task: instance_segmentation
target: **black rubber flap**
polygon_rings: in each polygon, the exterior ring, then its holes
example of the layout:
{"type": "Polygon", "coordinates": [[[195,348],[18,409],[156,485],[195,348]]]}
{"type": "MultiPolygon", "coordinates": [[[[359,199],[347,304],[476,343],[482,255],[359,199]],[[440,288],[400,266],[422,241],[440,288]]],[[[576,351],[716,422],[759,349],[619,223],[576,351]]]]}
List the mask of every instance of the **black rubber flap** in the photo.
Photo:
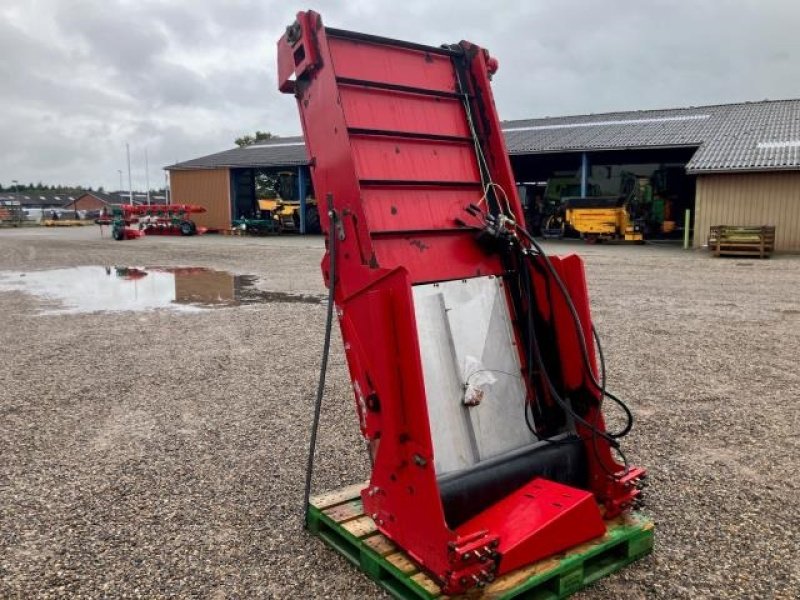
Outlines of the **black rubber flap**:
{"type": "Polygon", "coordinates": [[[537,476],[578,488],[587,489],[588,470],[584,443],[576,436],[565,436],[558,439],[558,443],[539,442],[528,447],[484,461],[468,469],[440,477],[438,481],[447,523],[452,528],[457,527],[537,476]]]}

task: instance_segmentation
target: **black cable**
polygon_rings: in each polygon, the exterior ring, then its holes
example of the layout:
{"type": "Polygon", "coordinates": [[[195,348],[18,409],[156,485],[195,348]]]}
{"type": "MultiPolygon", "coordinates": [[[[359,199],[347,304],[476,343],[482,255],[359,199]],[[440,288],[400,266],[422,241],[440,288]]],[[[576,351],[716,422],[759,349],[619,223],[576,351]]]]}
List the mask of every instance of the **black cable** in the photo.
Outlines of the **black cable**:
{"type": "MultiPolygon", "coordinates": [[[[536,338],[535,323],[533,312],[534,303],[533,298],[531,276],[523,262],[523,267],[518,267],[518,273],[521,277],[527,303],[526,310],[526,320],[527,346],[526,359],[528,363],[528,372],[536,392],[536,397],[544,396],[544,388],[541,388],[541,381],[534,381],[534,353],[536,358],[538,379],[549,378],[541,356],[536,338]]],[[[554,445],[563,444],[566,440],[556,440],[543,435],[536,429],[535,424],[534,404],[529,397],[525,405],[525,421],[528,428],[537,439],[554,445]],[[534,423],[530,423],[533,418],[534,423]]],[[[539,416],[544,415],[539,409],[539,416]]]]}
{"type": "Polygon", "coordinates": [[[604,396],[610,399],[620,406],[626,414],[626,425],[623,430],[617,433],[610,433],[611,436],[617,438],[625,437],[632,429],[634,417],[631,411],[627,404],[615,395],[606,390],[606,367],[604,355],[600,338],[594,323],[592,323],[592,333],[597,348],[599,361],[601,369],[601,383],[603,387],[604,396]]]}
{"type": "Polygon", "coordinates": [[[580,318],[569,293],[563,281],[547,255],[531,234],[518,224],[514,227],[534,246],[553,278],[562,294],[569,309],[576,327],[576,335],[578,339],[585,368],[589,380],[601,393],[601,397],[607,397],[619,405],[626,413],[627,422],[622,434],[618,434],[614,437],[624,437],[633,427],[633,414],[623,401],[605,389],[605,383],[601,384],[597,379],[592,368],[580,318]]]}
{"type": "MultiPolygon", "coordinates": [[[[601,393],[597,403],[595,422],[599,422],[603,399],[608,396],[625,411],[627,422],[622,431],[616,434],[598,430],[597,423],[591,424],[576,413],[570,404],[563,401],[550,378],[539,352],[535,333],[528,339],[534,341],[540,370],[551,392],[552,396],[563,409],[592,431],[592,443],[599,462],[605,471],[612,475],[600,457],[596,445],[596,435],[604,438],[610,446],[617,449],[623,461],[626,474],[629,469],[626,457],[619,448],[619,444],[615,439],[628,434],[633,427],[633,414],[623,401],[605,389],[605,362],[600,348],[602,375],[602,383],[598,382],[592,366],[581,320],[570,294],[563,281],[547,255],[531,234],[515,221],[502,214],[498,203],[496,215],[492,210],[487,198],[487,205],[491,211],[488,215],[484,214],[485,229],[496,232],[505,229],[505,224],[509,223],[525,237],[542,258],[545,265],[559,288],[570,311],[574,324],[588,381],[601,393]]],[[[476,152],[479,152],[479,141],[472,122],[468,102],[464,105],[471,127],[471,133],[476,146],[476,152]]],[[[538,439],[538,434],[529,422],[528,411],[529,402],[525,404],[525,420],[528,427],[538,439]]],[[[529,298],[528,313],[532,312],[530,281],[527,281],[529,298]]],[[[595,340],[600,339],[592,323],[592,330],[595,340]]],[[[523,250],[523,256],[528,258],[534,264],[532,257],[523,250]]],[[[487,196],[491,185],[485,187],[485,196],[487,196]]],[[[479,169],[482,166],[478,155],[479,169]]],[[[533,324],[529,317],[529,328],[533,324]]],[[[459,76],[459,85],[463,84],[459,76]]],[[[483,172],[481,177],[483,185],[483,172]]]]}
{"type": "Polygon", "coordinates": [[[560,395],[548,373],[534,332],[532,338],[534,341],[533,354],[543,378],[550,392],[551,396],[565,412],[571,414],[573,418],[606,440],[610,445],[615,446],[619,443],[606,432],[598,430],[597,427],[591,424],[575,411],[560,395]]]}
{"type": "Polygon", "coordinates": [[[329,214],[330,218],[328,251],[329,255],[329,288],[324,342],[317,390],[306,471],[304,498],[304,525],[308,528],[309,520],[310,496],[313,472],[316,442],[319,425],[321,406],[324,393],[331,339],[334,303],[334,290],[336,279],[336,214],[331,205],[331,201],[329,197],[329,214]]]}
{"type": "MultiPolygon", "coordinates": [[[[576,332],[586,373],[593,386],[601,393],[601,397],[609,397],[624,410],[628,422],[622,433],[616,435],[622,437],[628,433],[632,427],[633,421],[632,413],[622,400],[605,389],[605,382],[598,382],[591,364],[581,321],[568,290],[566,286],[544,250],[527,230],[516,222],[511,221],[515,229],[524,235],[536,251],[536,255],[540,256],[562,294],[569,309],[576,328],[576,332]]],[[[594,338],[598,344],[598,349],[601,359],[601,365],[603,372],[603,380],[605,376],[605,363],[596,329],[592,323],[592,331],[594,338]]],[[[486,225],[496,226],[496,218],[492,215],[483,214],[486,225]]],[[[531,259],[533,252],[528,254],[523,253],[523,257],[531,259]]],[[[535,264],[532,260],[531,264],[535,264]]]]}
{"type": "MultiPolygon", "coordinates": [[[[593,383],[599,387],[601,394],[595,415],[595,424],[590,423],[575,411],[570,404],[562,399],[549,375],[538,345],[538,341],[535,331],[535,322],[532,317],[534,303],[531,288],[530,274],[525,270],[524,286],[527,300],[528,355],[534,357],[539,367],[541,377],[547,385],[551,396],[565,412],[570,414],[573,418],[591,430],[591,438],[593,450],[602,469],[611,476],[618,475],[608,468],[599,453],[597,446],[597,436],[603,438],[620,456],[623,462],[625,473],[630,468],[627,459],[615,438],[624,436],[630,431],[633,421],[632,413],[622,401],[605,390],[605,360],[602,354],[602,347],[598,345],[601,363],[602,383],[597,383],[591,368],[580,319],[569,292],[544,251],[532,238],[527,231],[515,224],[534,244],[539,256],[543,257],[550,270],[552,276],[558,285],[571,311],[579,340],[582,342],[585,353],[584,362],[586,369],[592,376],[593,383]],[[629,421],[621,433],[615,434],[600,430],[598,425],[601,412],[602,398],[606,396],[611,396],[625,411],[629,421]]],[[[559,442],[540,435],[530,421],[528,408],[531,403],[526,403],[524,416],[527,427],[539,440],[555,444],[559,442]]],[[[528,258],[534,266],[530,251],[521,250],[522,259],[528,258]]],[[[599,335],[592,324],[593,335],[599,343],[599,335]]],[[[532,414],[534,408],[530,406],[532,414]]]]}
{"type": "Polygon", "coordinates": [[[606,384],[606,365],[603,351],[598,332],[593,322],[591,326],[594,340],[597,347],[599,361],[600,365],[601,377],[601,384],[605,390],[606,384]]]}
{"type": "MultiPolygon", "coordinates": [[[[604,431],[600,431],[597,426],[590,423],[575,411],[569,403],[562,399],[554,383],[550,377],[539,346],[533,318],[533,300],[531,288],[530,276],[526,271],[525,290],[527,297],[528,340],[529,342],[528,353],[536,362],[541,378],[546,385],[550,395],[565,413],[569,414],[576,420],[592,431],[592,437],[601,436],[612,447],[618,446],[618,442],[604,431]]],[[[556,440],[540,435],[530,422],[528,414],[528,403],[526,403],[525,412],[526,425],[539,441],[545,441],[554,445],[564,443],[564,440],[556,440]]],[[[608,474],[612,474],[606,467],[598,455],[598,460],[608,474]]]]}
{"type": "MultiPolygon", "coordinates": [[[[605,389],[606,379],[605,359],[602,353],[602,346],[598,344],[598,353],[600,357],[602,383],[597,382],[591,369],[580,319],[565,285],[555,269],[551,267],[550,272],[559,287],[570,309],[576,329],[576,333],[585,352],[584,362],[586,369],[592,376],[593,383],[598,386],[601,395],[596,409],[594,423],[590,423],[581,417],[555,393],[554,387],[545,370],[545,376],[557,402],[577,420],[586,426],[591,430],[591,445],[600,466],[609,475],[614,476],[618,475],[609,469],[600,455],[597,445],[598,436],[606,440],[610,447],[617,451],[623,463],[625,473],[629,470],[629,464],[616,439],[625,435],[631,430],[633,423],[633,415],[626,405],[618,398],[605,389]],[[628,421],[625,428],[619,434],[600,430],[599,425],[603,397],[611,397],[625,410],[628,421]]],[[[553,267],[546,254],[538,244],[536,248],[548,266],[553,267]]],[[[595,339],[599,342],[599,336],[593,324],[592,328],[595,339]]],[[[522,230],[531,240],[533,238],[526,231],[522,230]]]]}
{"type": "MultiPolygon", "coordinates": [[[[628,406],[620,399],[606,390],[606,367],[604,354],[600,338],[594,323],[591,324],[592,334],[597,347],[601,373],[601,383],[603,387],[603,396],[611,398],[614,401],[625,411],[627,418],[626,425],[621,432],[615,433],[609,432],[610,436],[616,439],[626,436],[632,428],[633,424],[633,416],[628,406]]],[[[626,474],[629,469],[629,464],[626,456],[619,445],[613,447],[619,455],[625,468],[626,474]]],[[[592,436],[592,446],[595,454],[602,467],[603,463],[597,446],[597,438],[593,429],[592,436]]],[[[596,412],[595,421],[595,426],[598,426],[599,420],[601,415],[602,401],[602,396],[596,412]]]]}
{"type": "Polygon", "coordinates": [[[534,373],[534,359],[531,349],[534,345],[535,325],[533,313],[533,300],[530,274],[527,269],[517,267],[517,274],[520,280],[518,284],[520,288],[524,288],[525,299],[528,303],[525,307],[526,325],[525,329],[526,337],[526,364],[528,376],[534,391],[534,396],[526,395],[524,410],[525,422],[529,430],[539,441],[556,442],[540,434],[536,427],[536,415],[533,408],[538,408],[538,415],[544,419],[539,403],[533,403],[534,398],[544,397],[544,390],[541,386],[540,377],[534,378],[534,374],[538,375],[538,371],[534,373]]]}

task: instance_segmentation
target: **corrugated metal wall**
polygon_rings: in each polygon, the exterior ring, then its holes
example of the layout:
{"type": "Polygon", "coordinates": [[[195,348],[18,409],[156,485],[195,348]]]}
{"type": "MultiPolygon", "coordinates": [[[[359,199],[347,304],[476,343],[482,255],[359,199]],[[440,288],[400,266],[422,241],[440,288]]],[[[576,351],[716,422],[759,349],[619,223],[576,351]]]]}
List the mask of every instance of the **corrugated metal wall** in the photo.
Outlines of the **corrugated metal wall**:
{"type": "Polygon", "coordinates": [[[193,220],[200,226],[218,229],[227,229],[231,227],[230,190],[229,171],[226,167],[221,169],[171,170],[170,175],[171,202],[178,204],[194,204],[206,207],[207,212],[193,216],[193,220]]]}
{"type": "Polygon", "coordinates": [[[701,175],[697,177],[695,215],[694,247],[706,244],[710,226],[717,225],[776,225],[776,250],[796,252],[800,251],[800,171],[783,172],[701,175]]]}

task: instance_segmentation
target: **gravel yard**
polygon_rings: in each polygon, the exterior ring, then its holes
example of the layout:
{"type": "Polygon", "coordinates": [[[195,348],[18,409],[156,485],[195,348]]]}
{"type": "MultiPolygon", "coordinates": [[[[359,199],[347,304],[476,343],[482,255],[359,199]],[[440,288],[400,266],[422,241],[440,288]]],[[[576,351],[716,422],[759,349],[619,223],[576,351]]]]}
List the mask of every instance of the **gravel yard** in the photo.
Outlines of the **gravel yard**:
{"type": "MultiPolygon", "coordinates": [[[[154,597],[159,596],[313,598],[384,597],[375,585],[300,527],[305,458],[324,326],[324,304],[282,301],[185,313],[165,311],[83,314],[40,314],[44,303],[24,292],[0,293],[0,597],[154,597]]],[[[624,447],[632,463],[645,465],[651,473],[647,510],[657,524],[655,554],[578,594],[578,598],[796,598],[800,585],[800,409],[800,257],[779,256],[770,260],[718,259],[669,247],[586,246],[578,243],[549,244],[552,252],[578,251],[585,257],[595,319],[605,346],[611,388],[629,402],[638,420],[624,447]]],[[[146,238],[122,243],[100,238],[96,228],[0,230],[0,272],[89,265],[203,266],[257,276],[261,290],[322,295],[321,238],[271,237],[146,238]]],[[[323,416],[315,490],[333,489],[366,478],[368,464],[357,427],[341,344],[336,339],[323,416]]]]}

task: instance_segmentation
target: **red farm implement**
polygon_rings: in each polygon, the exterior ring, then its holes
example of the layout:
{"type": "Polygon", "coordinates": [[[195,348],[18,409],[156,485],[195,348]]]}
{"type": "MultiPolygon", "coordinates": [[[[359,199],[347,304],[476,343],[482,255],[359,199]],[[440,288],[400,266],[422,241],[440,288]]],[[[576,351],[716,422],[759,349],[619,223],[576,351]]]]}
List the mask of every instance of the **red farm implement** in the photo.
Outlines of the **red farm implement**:
{"type": "Polygon", "coordinates": [[[489,83],[499,64],[485,50],[469,42],[433,47],[323,27],[319,14],[303,11],[278,42],[279,89],[296,97],[318,198],[322,198],[321,222],[328,239],[322,268],[340,323],[361,430],[369,445],[372,475],[360,495],[364,513],[387,538],[432,577],[446,594],[462,593],[533,562],[604,536],[607,522],[640,504],[644,471],[614,454],[633,421],[629,411],[606,387],[597,365],[595,343],[582,261],[577,255],[550,259],[517,219],[523,215],[489,83]],[[601,410],[604,397],[624,407],[629,423],[621,432],[607,432],[601,410]]]}
{"type": "Polygon", "coordinates": [[[112,237],[116,240],[134,239],[146,235],[182,235],[186,236],[205,233],[205,228],[198,228],[192,219],[191,215],[206,212],[206,208],[202,206],[183,204],[156,205],[123,205],[118,208],[114,208],[111,222],[112,228],[112,237]]]}

